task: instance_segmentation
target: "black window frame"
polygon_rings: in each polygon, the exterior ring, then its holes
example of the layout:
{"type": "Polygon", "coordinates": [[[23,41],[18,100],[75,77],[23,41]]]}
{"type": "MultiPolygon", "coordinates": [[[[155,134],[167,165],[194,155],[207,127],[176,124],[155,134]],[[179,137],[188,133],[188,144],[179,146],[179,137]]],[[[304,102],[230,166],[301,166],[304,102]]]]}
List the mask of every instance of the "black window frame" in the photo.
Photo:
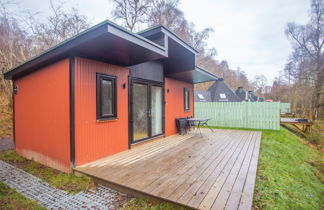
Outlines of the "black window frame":
{"type": "Polygon", "coordinates": [[[107,120],[117,119],[117,78],[116,76],[99,73],[97,73],[96,78],[96,118],[98,121],[102,121],[107,120]],[[113,95],[112,98],[112,113],[114,114],[106,115],[102,114],[102,100],[101,95],[102,97],[101,90],[102,92],[101,88],[102,80],[107,80],[112,82],[113,95]]]}
{"type": "Polygon", "coordinates": [[[190,92],[189,88],[184,88],[184,110],[186,111],[190,111],[190,92]],[[186,101],[186,92],[188,92],[188,101],[186,101]],[[186,107],[186,103],[188,103],[188,108],[186,107]]]}

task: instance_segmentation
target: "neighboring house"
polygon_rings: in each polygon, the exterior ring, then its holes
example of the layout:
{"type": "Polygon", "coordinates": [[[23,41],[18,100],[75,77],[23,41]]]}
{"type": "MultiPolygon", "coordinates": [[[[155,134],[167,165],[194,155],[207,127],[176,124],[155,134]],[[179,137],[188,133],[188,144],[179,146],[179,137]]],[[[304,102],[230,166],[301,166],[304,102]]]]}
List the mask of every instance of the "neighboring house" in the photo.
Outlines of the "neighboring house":
{"type": "Polygon", "coordinates": [[[246,91],[245,91],[243,87],[238,87],[238,88],[235,92],[235,93],[240,99],[240,101],[246,101],[248,100],[248,96],[246,91]]]}
{"type": "Polygon", "coordinates": [[[195,90],[195,102],[240,102],[241,100],[225,82],[222,78],[220,78],[206,91],[195,90]]]}
{"type": "Polygon", "coordinates": [[[211,98],[210,93],[209,91],[195,90],[194,93],[194,102],[212,102],[211,98]]]}
{"type": "Polygon", "coordinates": [[[256,96],[253,92],[253,91],[249,90],[251,91],[245,91],[243,87],[238,87],[238,88],[235,92],[235,94],[239,97],[240,101],[258,102],[263,102],[264,100],[264,98],[256,96]]]}
{"type": "Polygon", "coordinates": [[[214,102],[239,102],[240,100],[239,98],[233,91],[225,82],[222,78],[217,80],[208,90],[209,91],[211,96],[211,100],[214,102]]]}
{"type": "Polygon", "coordinates": [[[14,97],[14,138],[16,151],[21,155],[62,171],[68,172],[74,167],[129,149],[133,144],[156,137],[176,134],[175,118],[194,116],[193,84],[216,80],[218,78],[195,65],[197,51],[163,26],[158,26],[136,34],[128,31],[109,21],[104,21],[48,50],[8,71],[4,74],[5,78],[13,81],[14,97]]]}

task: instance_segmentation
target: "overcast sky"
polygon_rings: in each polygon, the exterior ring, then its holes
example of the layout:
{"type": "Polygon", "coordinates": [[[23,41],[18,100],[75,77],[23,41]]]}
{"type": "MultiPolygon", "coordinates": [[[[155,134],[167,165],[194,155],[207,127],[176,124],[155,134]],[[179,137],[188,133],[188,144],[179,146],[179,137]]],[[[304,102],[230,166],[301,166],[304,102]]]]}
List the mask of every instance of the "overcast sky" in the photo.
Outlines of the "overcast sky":
{"type": "MultiPolygon", "coordinates": [[[[239,67],[247,73],[250,80],[256,75],[264,74],[271,81],[283,68],[291,50],[291,46],[284,33],[287,22],[295,22],[299,24],[305,24],[308,19],[308,12],[310,5],[310,0],[198,0],[182,0],[180,7],[188,20],[193,22],[198,30],[202,30],[206,27],[212,27],[215,32],[208,40],[208,45],[217,49],[218,54],[216,59],[228,61],[230,68],[235,69],[239,67]]],[[[77,6],[82,14],[86,15],[93,24],[98,23],[106,19],[111,19],[111,10],[114,8],[110,0],[67,0],[66,7],[77,6]]],[[[49,0],[21,0],[20,7],[34,11],[38,11],[45,15],[50,11],[50,7],[49,0]]]]}

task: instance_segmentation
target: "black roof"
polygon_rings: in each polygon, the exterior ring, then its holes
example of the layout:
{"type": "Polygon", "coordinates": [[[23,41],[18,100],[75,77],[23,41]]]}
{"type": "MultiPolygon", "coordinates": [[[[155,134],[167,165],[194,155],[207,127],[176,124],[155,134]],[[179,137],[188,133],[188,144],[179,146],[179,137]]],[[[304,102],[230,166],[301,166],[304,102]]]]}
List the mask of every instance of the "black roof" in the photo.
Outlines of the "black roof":
{"type": "Polygon", "coordinates": [[[211,96],[211,100],[214,102],[240,102],[241,100],[225,82],[223,79],[220,79],[214,83],[208,90],[209,91],[211,96]]]}
{"type": "Polygon", "coordinates": [[[90,58],[123,66],[130,66],[154,60],[160,60],[164,65],[165,72],[166,76],[176,78],[187,82],[196,83],[217,80],[216,76],[200,68],[196,68],[195,57],[198,52],[174,34],[169,30],[162,26],[158,26],[136,34],[121,27],[110,21],[106,20],[68,39],[32,58],[5,72],[4,75],[6,79],[14,80],[51,63],[72,56],[77,56],[90,58]]]}
{"type": "Polygon", "coordinates": [[[243,87],[238,87],[238,88],[235,92],[235,94],[239,97],[240,101],[245,101],[247,96],[246,97],[246,93],[243,87]]]}
{"type": "Polygon", "coordinates": [[[197,90],[195,90],[194,93],[194,102],[212,102],[211,98],[210,93],[209,91],[197,90]]]}

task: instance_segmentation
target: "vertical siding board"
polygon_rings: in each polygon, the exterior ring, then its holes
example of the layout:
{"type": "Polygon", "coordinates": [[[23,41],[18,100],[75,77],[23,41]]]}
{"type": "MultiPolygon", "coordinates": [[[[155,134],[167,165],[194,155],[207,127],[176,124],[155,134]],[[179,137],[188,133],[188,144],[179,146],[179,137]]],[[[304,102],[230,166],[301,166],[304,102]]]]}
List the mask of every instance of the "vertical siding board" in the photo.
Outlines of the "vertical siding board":
{"type": "Polygon", "coordinates": [[[76,166],[80,165],[128,149],[128,80],[129,70],[126,68],[92,60],[76,57],[75,78],[76,76],[75,87],[75,136],[76,158],[76,166]],[[115,120],[101,122],[97,122],[96,117],[96,73],[100,73],[117,76],[117,119],[115,120]],[[126,83],[127,88],[123,90],[122,85],[122,84],[126,83]]]}
{"type": "Polygon", "coordinates": [[[16,149],[17,153],[23,156],[62,171],[70,172],[70,134],[69,130],[70,126],[69,115],[70,111],[69,102],[69,59],[64,59],[16,80],[15,83],[19,87],[18,94],[14,95],[15,99],[15,127],[16,149]]]}
{"type": "MultiPolygon", "coordinates": [[[[194,116],[194,110],[198,109],[199,104],[194,103],[193,93],[194,89],[193,84],[188,83],[173,79],[169,78],[165,78],[165,132],[165,136],[167,136],[172,135],[177,133],[176,129],[176,125],[175,118],[194,116]],[[184,108],[184,88],[188,88],[190,92],[190,110],[185,112],[184,108]],[[169,88],[169,92],[167,91],[169,88]]],[[[199,115],[204,114],[202,110],[199,114],[199,115]]]]}
{"type": "Polygon", "coordinates": [[[265,129],[276,130],[280,130],[280,106],[281,106],[279,102],[274,102],[270,103],[266,102],[195,102],[195,117],[212,118],[209,124],[213,126],[225,127],[242,128],[265,129]]]}

